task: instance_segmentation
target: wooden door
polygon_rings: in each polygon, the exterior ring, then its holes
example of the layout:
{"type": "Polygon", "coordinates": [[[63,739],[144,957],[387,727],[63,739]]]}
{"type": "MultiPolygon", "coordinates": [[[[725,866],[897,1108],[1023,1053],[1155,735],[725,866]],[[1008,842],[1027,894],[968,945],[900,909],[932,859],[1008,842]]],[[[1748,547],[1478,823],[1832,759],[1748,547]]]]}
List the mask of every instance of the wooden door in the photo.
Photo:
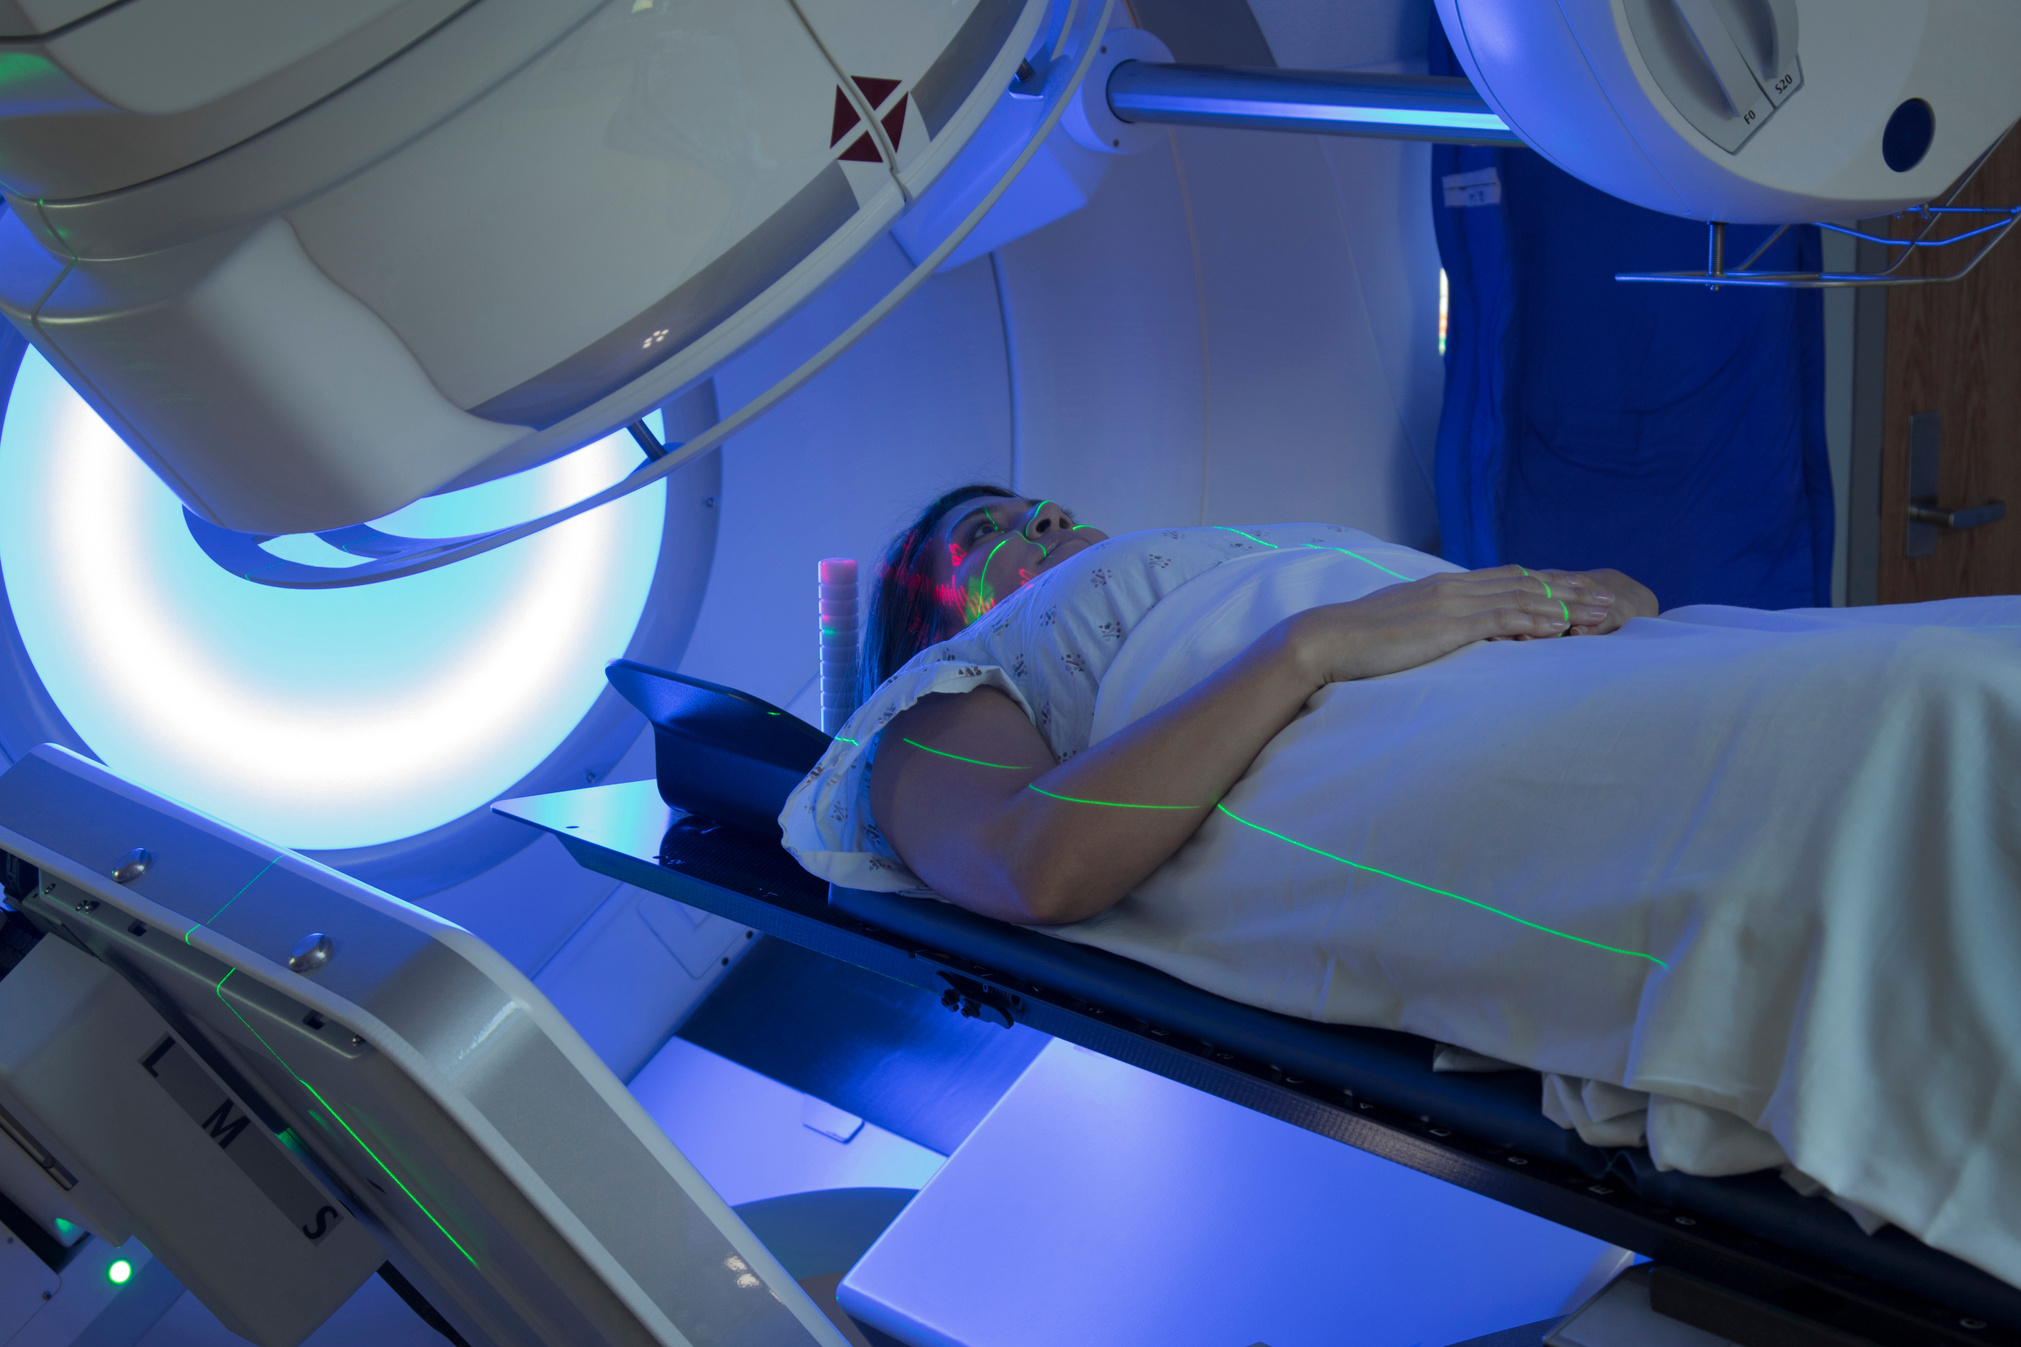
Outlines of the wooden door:
{"type": "MultiPolygon", "coordinates": [[[[1976,595],[2021,593],[2021,227],[1959,282],[1892,288],[1886,292],[1884,391],[1881,436],[1877,585],[1879,602],[1897,603],[1976,595]],[[1934,553],[1919,557],[1907,555],[1913,417],[1936,412],[1941,420],[1920,423],[1922,437],[1941,427],[1938,497],[1941,509],[1952,510],[1999,500],[2009,507],[2006,519],[1965,531],[1937,530],[1934,553]]],[[[1981,171],[1959,203],[2005,207],[2021,201],[2021,130],[2015,131],[1981,171]]],[[[1972,247],[1969,243],[1952,250],[1930,250],[1909,264],[1930,275],[1959,266],[1949,255],[1972,247]]],[[[1896,237],[1906,237],[1910,221],[1896,221],[1896,237]]]]}

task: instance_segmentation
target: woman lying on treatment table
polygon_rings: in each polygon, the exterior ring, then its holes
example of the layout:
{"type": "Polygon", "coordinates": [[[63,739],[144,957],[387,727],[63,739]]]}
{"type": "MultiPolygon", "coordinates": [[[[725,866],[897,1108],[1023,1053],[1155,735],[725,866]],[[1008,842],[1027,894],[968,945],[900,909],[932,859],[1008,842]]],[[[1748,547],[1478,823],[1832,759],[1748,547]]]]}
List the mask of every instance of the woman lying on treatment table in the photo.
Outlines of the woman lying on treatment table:
{"type": "Polygon", "coordinates": [[[787,846],[814,874],[859,889],[914,890],[1140,960],[1223,996],[1306,1018],[1405,1030],[1546,1073],[1546,1113],[1600,1145],[1644,1144],[1660,1166],[1716,1175],[1772,1168],[2021,1285],[2021,599],[1983,599],[1865,609],[1770,612],[1706,605],[1661,614],[1650,591],[1619,574],[1465,570],[1333,524],[1171,529],[1107,539],[1052,505],[970,487],[942,498],[892,548],[873,607],[864,704],[780,816],[787,846]]]}

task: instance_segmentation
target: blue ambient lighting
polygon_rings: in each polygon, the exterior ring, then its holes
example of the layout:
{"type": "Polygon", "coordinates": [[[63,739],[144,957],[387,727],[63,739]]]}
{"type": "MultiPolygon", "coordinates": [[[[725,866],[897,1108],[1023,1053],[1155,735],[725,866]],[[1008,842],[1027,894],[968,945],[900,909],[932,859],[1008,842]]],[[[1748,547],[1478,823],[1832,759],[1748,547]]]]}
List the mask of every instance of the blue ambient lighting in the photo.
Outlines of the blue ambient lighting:
{"type": "MultiPolygon", "coordinates": [[[[643,611],[659,555],[665,500],[662,483],[506,548],[440,570],[368,587],[303,592],[254,585],[217,568],[189,536],[178,500],[32,349],[24,358],[0,430],[0,498],[9,502],[9,523],[0,533],[0,568],[21,640],[50,695],[82,740],[112,769],[284,846],[319,850],[374,845],[428,830],[482,806],[538,765],[582,719],[604,686],[603,663],[624,653],[643,611]]],[[[418,502],[376,523],[406,536],[454,536],[517,522],[616,481],[637,462],[637,446],[621,433],[529,473],[418,502]]],[[[317,564],[349,565],[357,560],[310,536],[272,541],[267,550],[317,564]]]]}
{"type": "Polygon", "coordinates": [[[1252,100],[1138,92],[1131,94],[1130,111],[1211,117],[1219,119],[1251,118],[1268,121],[1307,122],[1433,128],[1467,131],[1508,133],[1508,125],[1494,113],[1340,105],[1325,103],[1252,100]]]}

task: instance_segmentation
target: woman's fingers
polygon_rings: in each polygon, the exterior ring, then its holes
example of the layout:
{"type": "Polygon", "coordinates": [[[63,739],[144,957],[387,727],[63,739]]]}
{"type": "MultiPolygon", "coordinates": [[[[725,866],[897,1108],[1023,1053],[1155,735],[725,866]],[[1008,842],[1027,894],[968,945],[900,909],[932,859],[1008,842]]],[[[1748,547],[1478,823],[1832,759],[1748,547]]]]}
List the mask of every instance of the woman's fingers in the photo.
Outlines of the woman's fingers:
{"type": "Polygon", "coordinates": [[[1590,573],[1553,570],[1532,573],[1556,593],[1590,605],[1611,606],[1616,600],[1616,595],[1600,578],[1590,573]]]}
{"type": "Polygon", "coordinates": [[[1480,571],[1450,574],[1450,579],[1465,583],[1466,587],[1477,594],[1483,591],[1504,593],[1529,592],[1568,608],[1585,607],[1605,609],[1613,603],[1614,596],[1591,576],[1584,573],[1549,570],[1536,572],[1514,564],[1480,571]]]}
{"type": "Polygon", "coordinates": [[[1525,639],[1536,636],[1554,636],[1568,633],[1589,634],[1617,625],[1611,604],[1598,600],[1584,587],[1520,583],[1527,577],[1516,576],[1516,583],[1473,597],[1487,599],[1486,605],[1476,610],[1477,620],[1485,627],[1487,636],[1525,639]]]}
{"type": "Polygon", "coordinates": [[[1523,595],[1518,602],[1498,604],[1475,613],[1470,624],[1478,631],[1474,639],[1494,637],[1526,638],[1533,636],[1556,636],[1567,629],[1569,621],[1554,604],[1546,606],[1540,598],[1523,595]]]}

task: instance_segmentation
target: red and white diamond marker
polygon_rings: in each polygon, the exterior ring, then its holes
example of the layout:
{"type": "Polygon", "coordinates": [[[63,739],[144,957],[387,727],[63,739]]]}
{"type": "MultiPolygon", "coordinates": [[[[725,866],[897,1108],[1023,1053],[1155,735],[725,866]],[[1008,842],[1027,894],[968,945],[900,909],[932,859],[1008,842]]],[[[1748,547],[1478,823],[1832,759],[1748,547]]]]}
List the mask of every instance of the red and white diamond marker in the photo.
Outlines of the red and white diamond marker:
{"type": "MultiPolygon", "coordinates": [[[[849,132],[860,124],[861,118],[843,89],[837,87],[831,129],[831,147],[842,142],[849,132]]],[[[875,112],[898,89],[900,80],[866,77],[851,78],[875,112]]],[[[908,95],[901,95],[891,107],[877,114],[894,151],[901,140],[908,95]]],[[[839,156],[840,160],[876,163],[882,160],[873,139],[867,130],[857,136],[839,156]]]]}

